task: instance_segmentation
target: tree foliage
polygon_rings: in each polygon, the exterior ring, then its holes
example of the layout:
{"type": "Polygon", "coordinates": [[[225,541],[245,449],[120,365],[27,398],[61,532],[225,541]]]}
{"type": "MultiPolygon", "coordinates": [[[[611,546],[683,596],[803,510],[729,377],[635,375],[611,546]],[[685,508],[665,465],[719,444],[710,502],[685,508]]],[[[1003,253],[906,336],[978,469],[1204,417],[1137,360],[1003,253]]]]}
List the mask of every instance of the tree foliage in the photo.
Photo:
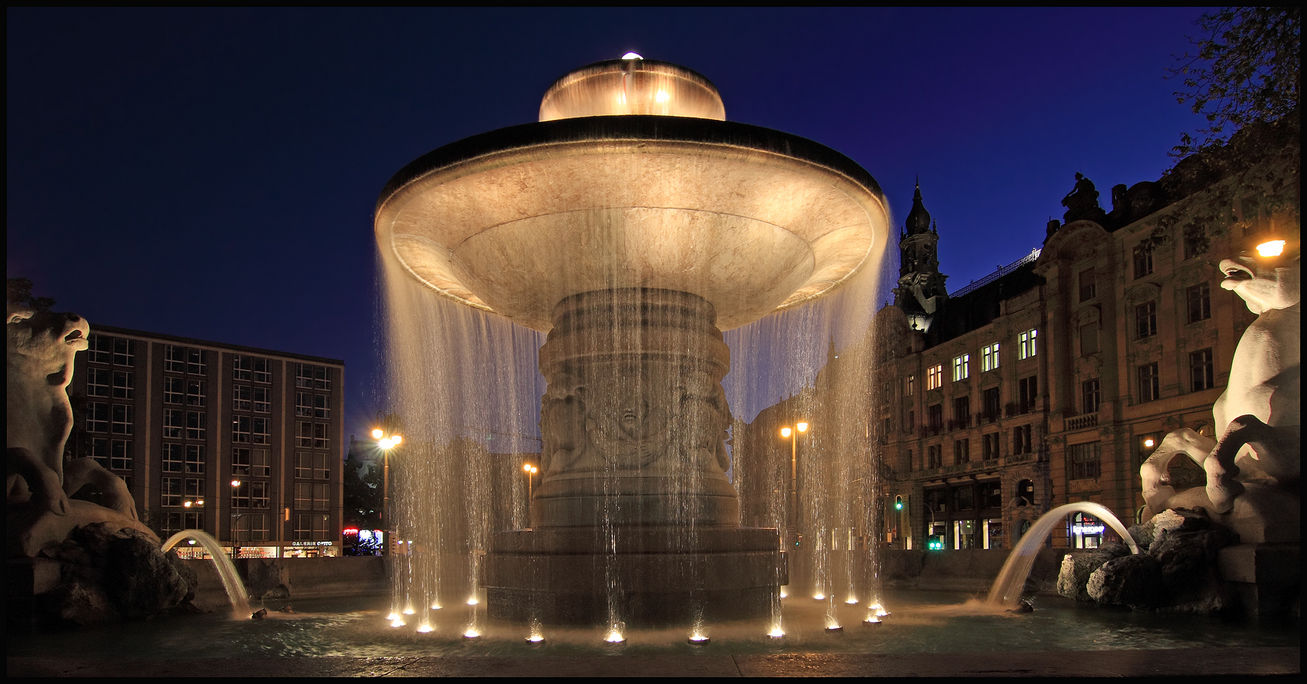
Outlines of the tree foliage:
{"type": "Polygon", "coordinates": [[[28,278],[7,278],[7,300],[34,311],[48,311],[55,305],[55,300],[48,297],[34,297],[32,293],[33,283],[28,278]]]}
{"type": "Polygon", "coordinates": [[[1173,153],[1182,157],[1222,144],[1234,133],[1248,124],[1259,122],[1273,123],[1287,116],[1297,116],[1300,85],[1301,7],[1279,7],[1251,6],[1218,8],[1204,15],[1198,22],[1202,36],[1190,39],[1197,53],[1179,57],[1180,64],[1171,70],[1171,76],[1180,78],[1184,88],[1174,93],[1180,103],[1190,102],[1193,111],[1204,116],[1208,126],[1196,132],[1198,138],[1184,132],[1173,153]]]}

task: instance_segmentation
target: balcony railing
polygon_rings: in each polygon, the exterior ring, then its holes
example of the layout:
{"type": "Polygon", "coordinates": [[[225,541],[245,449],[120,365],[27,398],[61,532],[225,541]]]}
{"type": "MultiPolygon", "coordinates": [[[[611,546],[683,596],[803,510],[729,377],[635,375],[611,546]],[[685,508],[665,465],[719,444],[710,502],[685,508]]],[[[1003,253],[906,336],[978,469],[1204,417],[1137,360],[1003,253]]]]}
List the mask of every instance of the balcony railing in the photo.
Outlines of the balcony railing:
{"type": "Polygon", "coordinates": [[[1088,414],[1067,418],[1065,422],[1065,429],[1070,430],[1078,430],[1096,427],[1098,423],[1098,415],[1096,414],[1088,414]]]}

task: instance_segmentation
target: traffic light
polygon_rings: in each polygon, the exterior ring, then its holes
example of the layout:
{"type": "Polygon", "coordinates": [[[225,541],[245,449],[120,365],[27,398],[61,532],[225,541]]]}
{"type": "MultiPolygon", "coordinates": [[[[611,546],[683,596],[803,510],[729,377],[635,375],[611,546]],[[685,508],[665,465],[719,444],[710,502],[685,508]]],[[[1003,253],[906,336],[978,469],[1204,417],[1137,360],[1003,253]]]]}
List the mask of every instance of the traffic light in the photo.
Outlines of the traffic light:
{"type": "Polygon", "coordinates": [[[944,546],[943,540],[940,535],[932,535],[928,537],[927,544],[927,549],[935,551],[943,550],[944,546]]]}
{"type": "Polygon", "coordinates": [[[901,495],[896,495],[895,500],[894,506],[896,511],[901,511],[903,508],[903,500],[901,495]]]}

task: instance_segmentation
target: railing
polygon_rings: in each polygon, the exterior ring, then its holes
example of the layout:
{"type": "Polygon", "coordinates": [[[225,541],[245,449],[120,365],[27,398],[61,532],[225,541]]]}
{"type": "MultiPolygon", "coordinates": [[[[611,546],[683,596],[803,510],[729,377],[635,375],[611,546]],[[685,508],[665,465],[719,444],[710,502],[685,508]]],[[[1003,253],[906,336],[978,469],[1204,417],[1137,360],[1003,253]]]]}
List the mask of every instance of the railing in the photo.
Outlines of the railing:
{"type": "Polygon", "coordinates": [[[949,294],[949,298],[956,298],[966,294],[1020,268],[1021,266],[1034,261],[1039,257],[1041,249],[1035,248],[1029,254],[1006,266],[1000,267],[994,272],[977,280],[973,280],[968,284],[949,294]]]}
{"type": "Polygon", "coordinates": [[[1098,426],[1098,414],[1086,414],[1065,419],[1065,429],[1070,430],[1076,430],[1085,429],[1098,426]]]}

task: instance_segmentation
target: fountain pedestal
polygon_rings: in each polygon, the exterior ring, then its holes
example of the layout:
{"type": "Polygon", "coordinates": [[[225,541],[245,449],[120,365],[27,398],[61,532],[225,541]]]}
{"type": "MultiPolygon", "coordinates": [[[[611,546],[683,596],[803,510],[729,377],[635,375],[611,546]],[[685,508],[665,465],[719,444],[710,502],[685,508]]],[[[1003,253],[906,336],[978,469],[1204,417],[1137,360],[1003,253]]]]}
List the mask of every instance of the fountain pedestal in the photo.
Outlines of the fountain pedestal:
{"type": "Polygon", "coordinates": [[[725,473],[730,464],[724,445],[730,414],[720,382],[729,368],[729,352],[716,325],[714,308],[706,299],[684,292],[650,288],[625,288],[577,294],[555,306],[553,327],[540,353],[540,366],[549,386],[542,400],[542,478],[531,503],[532,529],[493,536],[484,579],[492,617],[572,623],[634,618],[642,621],[687,620],[696,604],[719,619],[768,615],[778,585],[779,539],[775,529],[740,529],[737,496],[725,473]]]}

